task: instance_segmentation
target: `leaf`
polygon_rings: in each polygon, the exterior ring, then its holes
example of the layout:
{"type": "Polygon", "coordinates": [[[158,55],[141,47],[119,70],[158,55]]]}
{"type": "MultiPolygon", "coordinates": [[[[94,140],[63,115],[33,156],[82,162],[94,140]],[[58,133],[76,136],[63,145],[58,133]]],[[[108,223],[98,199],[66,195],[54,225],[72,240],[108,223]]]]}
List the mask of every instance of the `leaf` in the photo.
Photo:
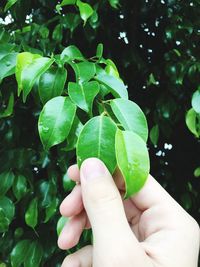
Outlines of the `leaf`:
{"type": "Polygon", "coordinates": [[[20,53],[24,55],[19,56],[20,54],[18,55],[16,76],[18,83],[18,96],[23,89],[23,101],[25,102],[27,97],[31,90],[36,80],[53,64],[54,60],[49,58],[42,57],[38,55],[33,55],[27,52],[23,53],[20,53]]]}
{"type": "Polygon", "coordinates": [[[76,0],[63,0],[60,5],[61,6],[71,5],[75,5],[76,4],[76,0]]]}
{"type": "Polygon", "coordinates": [[[71,101],[68,97],[65,97],[59,96],[54,98],[47,102],[43,108],[43,109],[40,114],[38,125],[38,127],[40,138],[45,149],[49,149],[49,148],[62,142],[66,139],[70,131],[75,115],[76,111],[76,107],[71,101]]]}
{"type": "Polygon", "coordinates": [[[83,125],[80,121],[77,116],[75,116],[70,132],[67,138],[67,144],[65,150],[65,151],[69,151],[74,149],[76,146],[78,138],[79,135],[81,130],[82,130],[83,125]]]}
{"type": "Polygon", "coordinates": [[[65,15],[66,16],[62,18],[63,24],[63,26],[70,30],[71,35],[71,37],[73,33],[76,28],[80,25],[82,21],[79,14],[72,13],[68,13],[65,15]]]}
{"type": "Polygon", "coordinates": [[[62,94],[66,80],[67,76],[67,72],[66,69],[62,68],[61,68],[52,67],[48,70],[42,75],[41,76],[39,80],[39,84],[38,86],[40,98],[43,104],[44,104],[51,99],[62,94]]]}
{"type": "Polygon", "coordinates": [[[29,247],[28,252],[26,254],[24,263],[24,267],[37,267],[41,266],[40,264],[42,259],[43,253],[43,249],[41,245],[38,241],[33,241],[29,247]]]}
{"type": "Polygon", "coordinates": [[[63,37],[63,28],[62,24],[57,24],[55,28],[54,29],[52,36],[52,39],[56,41],[57,42],[61,42],[63,37]]]}
{"type": "Polygon", "coordinates": [[[51,181],[44,181],[40,184],[39,189],[39,196],[40,204],[42,208],[46,208],[46,207],[50,206],[50,205],[55,197],[56,193],[56,189],[54,183],[51,181]]]}
{"type": "Polygon", "coordinates": [[[193,108],[191,108],[186,114],[186,124],[189,130],[198,138],[200,135],[197,130],[196,124],[197,116],[197,115],[193,108]]]}
{"type": "Polygon", "coordinates": [[[8,197],[2,196],[4,197],[0,197],[0,206],[3,210],[5,215],[9,220],[11,222],[14,216],[15,212],[15,207],[12,201],[8,197]]]}
{"type": "Polygon", "coordinates": [[[86,82],[90,80],[94,77],[96,73],[96,69],[95,64],[87,61],[86,61],[79,63],[75,64],[71,64],[75,72],[76,76],[76,78],[77,82],[81,83],[86,82]]]}
{"type": "Polygon", "coordinates": [[[118,9],[119,5],[119,0],[108,0],[110,4],[113,8],[118,9]]]}
{"type": "Polygon", "coordinates": [[[9,99],[8,104],[5,110],[1,112],[0,113],[0,118],[3,118],[11,116],[13,112],[14,102],[14,95],[15,94],[11,93],[9,99]]]}
{"type": "Polygon", "coordinates": [[[0,174],[0,196],[2,196],[6,194],[6,193],[11,187],[13,183],[14,179],[14,175],[13,173],[9,171],[10,172],[4,172],[0,174]]]}
{"type": "Polygon", "coordinates": [[[115,150],[115,135],[117,128],[113,121],[109,118],[101,115],[101,116],[94,117],[87,122],[83,127],[82,131],[80,133],[77,144],[77,161],[80,168],[83,161],[88,158],[93,157],[98,158],[103,161],[111,173],[113,173],[115,169],[116,165],[115,150]]]}
{"type": "Polygon", "coordinates": [[[58,221],[57,224],[57,235],[59,236],[62,231],[62,230],[65,225],[69,220],[70,219],[62,216],[58,221]]]}
{"type": "Polygon", "coordinates": [[[47,223],[53,216],[57,211],[57,207],[59,203],[59,199],[54,197],[52,201],[49,205],[49,206],[46,207],[45,214],[45,218],[44,223],[47,223]]]}
{"type": "Polygon", "coordinates": [[[92,7],[87,3],[85,3],[79,0],[77,0],[76,5],[78,6],[80,13],[80,15],[83,21],[84,21],[84,25],[85,25],[89,17],[91,17],[94,11],[92,7]]]}
{"type": "Polygon", "coordinates": [[[200,113],[200,89],[196,90],[198,91],[195,91],[192,97],[192,106],[194,110],[196,113],[200,113]]]}
{"type": "Polygon", "coordinates": [[[33,228],[37,225],[38,221],[38,199],[36,198],[34,198],[29,204],[28,208],[25,214],[25,221],[27,225],[33,228]]]}
{"type": "Polygon", "coordinates": [[[62,51],[61,56],[61,60],[65,60],[64,59],[67,61],[72,60],[80,60],[84,59],[84,58],[82,54],[78,48],[76,46],[72,45],[70,46],[69,46],[62,51]]]}
{"type": "Polygon", "coordinates": [[[13,249],[11,253],[11,266],[14,267],[21,267],[21,265],[22,265],[27,254],[27,250],[29,250],[31,241],[29,240],[23,240],[19,241],[13,249]]]}
{"type": "Polygon", "coordinates": [[[116,137],[115,144],[117,164],[124,178],[126,187],[126,192],[124,198],[128,198],[139,191],[143,186],[148,176],[150,167],[148,151],[145,143],[141,137],[134,133],[129,131],[122,131],[118,129],[116,133],[116,137]]]}
{"type": "Polygon", "coordinates": [[[194,176],[196,177],[200,177],[200,167],[197,167],[194,171],[194,176]]]}
{"type": "Polygon", "coordinates": [[[96,57],[99,59],[101,59],[103,54],[103,44],[101,43],[99,43],[97,47],[96,53],[96,57]]]}
{"type": "Polygon", "coordinates": [[[16,198],[18,201],[23,197],[24,197],[27,192],[27,182],[26,177],[25,177],[22,175],[17,175],[15,178],[14,183],[12,187],[13,193],[16,198]]]}
{"type": "Polygon", "coordinates": [[[97,81],[107,86],[110,90],[110,91],[116,98],[120,97],[121,98],[128,99],[128,95],[126,87],[122,81],[122,80],[119,79],[110,75],[100,74],[95,77],[95,78],[97,81]]]}
{"type": "Polygon", "coordinates": [[[119,98],[117,99],[111,100],[110,104],[113,112],[125,130],[129,130],[134,132],[137,133],[146,143],[148,136],[148,128],[146,118],[144,114],[140,108],[137,104],[129,100],[119,98]]]}
{"type": "Polygon", "coordinates": [[[105,69],[106,73],[117,78],[120,78],[118,70],[115,64],[112,60],[108,59],[107,58],[106,63],[107,65],[105,69]]]}
{"type": "Polygon", "coordinates": [[[153,126],[150,132],[150,139],[154,146],[156,146],[158,142],[159,136],[159,128],[157,124],[153,126]]]}
{"type": "Polygon", "coordinates": [[[8,0],[6,6],[4,8],[4,12],[6,12],[9,8],[10,10],[10,6],[11,7],[19,0],[8,0]]]}
{"type": "Polygon", "coordinates": [[[4,212],[3,208],[0,207],[0,233],[3,233],[8,231],[9,226],[10,222],[8,218],[5,216],[5,212],[4,212]]]}
{"type": "Polygon", "coordinates": [[[66,172],[63,177],[63,187],[66,192],[68,192],[72,190],[76,184],[75,182],[70,179],[67,173],[68,172],[66,172]]]}
{"type": "Polygon", "coordinates": [[[0,82],[6,77],[14,74],[15,72],[16,63],[17,53],[10,53],[8,54],[7,54],[0,59],[0,82]]]}
{"type": "Polygon", "coordinates": [[[68,92],[71,99],[78,107],[82,109],[88,113],[92,114],[92,107],[94,99],[98,93],[99,91],[99,86],[98,82],[93,81],[82,84],[80,84],[69,82],[68,87],[68,92]]]}

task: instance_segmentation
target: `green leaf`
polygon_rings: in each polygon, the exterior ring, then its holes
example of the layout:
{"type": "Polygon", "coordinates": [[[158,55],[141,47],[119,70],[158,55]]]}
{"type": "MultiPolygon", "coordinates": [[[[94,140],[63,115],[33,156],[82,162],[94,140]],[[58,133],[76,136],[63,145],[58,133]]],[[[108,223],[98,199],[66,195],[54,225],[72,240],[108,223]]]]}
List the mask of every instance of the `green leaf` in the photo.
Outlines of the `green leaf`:
{"type": "Polygon", "coordinates": [[[36,198],[34,198],[29,204],[28,208],[25,214],[25,221],[27,225],[33,228],[37,225],[38,221],[38,199],[36,198]]]}
{"type": "Polygon", "coordinates": [[[198,91],[195,91],[192,97],[192,106],[194,110],[196,113],[200,113],[200,89],[196,90],[198,91]]]}
{"type": "Polygon", "coordinates": [[[43,249],[41,245],[38,241],[33,241],[29,246],[28,252],[25,255],[24,267],[37,267],[41,266],[40,264],[42,259],[43,253],[43,249]]]}
{"type": "Polygon", "coordinates": [[[21,267],[21,266],[24,262],[24,260],[27,254],[27,250],[29,250],[31,242],[30,240],[22,240],[20,241],[19,241],[13,249],[11,253],[11,266],[14,267],[21,267]]]}
{"type": "Polygon", "coordinates": [[[0,112],[0,118],[3,118],[11,116],[13,112],[14,102],[14,95],[15,94],[11,93],[8,101],[8,105],[7,105],[6,109],[0,112]]]}
{"type": "Polygon", "coordinates": [[[69,220],[70,219],[62,216],[58,221],[57,224],[57,235],[59,236],[62,230],[65,225],[69,220]]]}
{"type": "Polygon", "coordinates": [[[200,167],[197,167],[194,171],[194,176],[196,177],[200,177],[200,167]]]}
{"type": "Polygon", "coordinates": [[[7,232],[9,227],[10,221],[6,216],[4,211],[3,208],[0,207],[0,233],[2,233],[7,232]]]}
{"type": "Polygon", "coordinates": [[[63,37],[63,28],[62,24],[57,24],[55,28],[54,29],[52,36],[52,39],[56,41],[57,42],[61,42],[63,37]]]}
{"type": "Polygon", "coordinates": [[[87,3],[85,3],[79,0],[77,0],[77,2],[76,3],[79,9],[80,13],[80,15],[83,21],[84,21],[84,25],[85,25],[88,19],[89,18],[91,17],[94,11],[92,7],[87,3]]]}
{"type": "Polygon", "coordinates": [[[0,197],[0,206],[3,210],[5,214],[5,215],[9,220],[11,222],[14,216],[15,212],[15,207],[12,201],[8,197],[2,196],[4,197],[0,197]]]}
{"type": "Polygon", "coordinates": [[[118,129],[116,133],[116,139],[115,144],[117,164],[124,178],[126,187],[126,192],[124,198],[128,198],[139,191],[143,186],[148,176],[150,167],[148,151],[145,143],[141,137],[134,133],[129,131],[122,131],[118,129]]]}
{"type": "Polygon", "coordinates": [[[11,75],[15,73],[16,62],[17,54],[17,53],[11,53],[7,54],[0,59],[0,82],[6,77],[11,75]]]}
{"type": "Polygon", "coordinates": [[[99,91],[99,86],[98,82],[93,81],[82,84],[79,84],[70,82],[68,85],[68,92],[71,99],[77,106],[88,113],[92,114],[92,107],[94,99],[98,93],[99,91]]]}
{"type": "Polygon", "coordinates": [[[80,25],[82,21],[79,14],[72,13],[68,13],[65,15],[66,16],[62,18],[63,24],[64,27],[70,30],[71,36],[72,38],[72,35],[75,29],[80,25]]]}
{"type": "Polygon", "coordinates": [[[121,78],[119,76],[119,74],[118,70],[115,64],[112,60],[108,59],[107,58],[106,63],[107,65],[105,69],[106,73],[117,78],[121,78]]]}
{"type": "Polygon", "coordinates": [[[101,59],[103,54],[103,44],[101,43],[99,43],[97,47],[96,53],[96,57],[99,59],[101,59]]]}
{"type": "Polygon", "coordinates": [[[97,81],[103,84],[109,88],[111,93],[117,98],[119,97],[121,98],[128,99],[128,95],[126,87],[122,81],[122,80],[119,79],[110,75],[98,74],[95,78],[97,81]]]}
{"type": "Polygon", "coordinates": [[[197,130],[196,122],[197,118],[197,114],[193,108],[191,108],[186,114],[186,124],[189,130],[198,138],[200,135],[197,130]]]}
{"type": "Polygon", "coordinates": [[[43,108],[43,109],[40,114],[38,125],[39,134],[42,142],[45,149],[49,149],[51,147],[64,141],[67,137],[70,131],[74,118],[76,111],[76,107],[71,101],[68,97],[65,97],[59,96],[54,98],[47,102],[43,108]]]}
{"type": "Polygon", "coordinates": [[[67,72],[66,69],[62,68],[52,67],[48,70],[42,75],[41,76],[39,80],[39,86],[38,84],[40,98],[43,104],[44,104],[51,99],[62,94],[66,80],[67,76],[67,72]]]}
{"type": "Polygon", "coordinates": [[[78,138],[79,135],[81,130],[82,130],[83,125],[80,121],[77,116],[75,116],[70,132],[67,138],[67,144],[65,150],[65,151],[69,151],[74,149],[76,146],[78,138]]]}
{"type": "Polygon", "coordinates": [[[26,52],[19,54],[17,59],[16,76],[18,84],[18,96],[23,89],[23,101],[25,102],[27,97],[31,90],[36,80],[46,71],[47,71],[54,61],[54,59],[46,58],[39,55],[34,55],[30,53],[26,52]]]}
{"type": "Polygon", "coordinates": [[[76,76],[76,81],[80,83],[86,82],[90,80],[94,77],[96,73],[96,69],[95,64],[87,61],[85,61],[80,63],[74,64],[71,63],[71,65],[73,68],[75,72],[76,76]]]}
{"type": "Polygon", "coordinates": [[[61,56],[61,60],[67,60],[65,61],[74,60],[83,60],[84,58],[82,54],[78,48],[76,46],[72,45],[70,46],[69,46],[62,51],[61,56]]]}
{"type": "Polygon", "coordinates": [[[76,0],[63,0],[60,5],[61,6],[71,5],[75,5],[76,4],[76,0]]]}
{"type": "Polygon", "coordinates": [[[119,5],[119,0],[108,0],[110,4],[113,8],[118,9],[119,5]]]}
{"type": "Polygon", "coordinates": [[[119,98],[117,99],[111,100],[110,104],[113,112],[125,130],[129,130],[134,132],[137,133],[146,143],[148,136],[148,128],[146,119],[144,114],[140,108],[137,104],[129,100],[119,98]]]}
{"type": "Polygon", "coordinates": [[[9,9],[11,8],[9,7],[11,7],[19,0],[8,0],[6,5],[4,9],[4,13],[5,12],[9,9]]]}
{"type": "Polygon", "coordinates": [[[47,223],[53,216],[57,211],[57,208],[59,203],[59,199],[54,197],[51,203],[47,207],[45,211],[45,218],[44,223],[47,223]]]}
{"type": "Polygon", "coordinates": [[[46,207],[50,206],[50,205],[53,200],[53,198],[55,198],[56,193],[56,189],[55,184],[51,181],[44,181],[40,184],[39,189],[40,204],[42,208],[46,208],[46,207]]]}
{"type": "Polygon", "coordinates": [[[66,172],[63,177],[63,187],[66,192],[68,192],[72,190],[76,184],[75,182],[70,179],[67,173],[68,172],[66,172]]]}
{"type": "Polygon", "coordinates": [[[27,192],[27,182],[26,177],[25,177],[22,175],[17,175],[15,178],[14,183],[12,187],[13,193],[16,198],[18,201],[23,197],[24,197],[27,192]]]}
{"type": "Polygon", "coordinates": [[[10,172],[5,172],[0,174],[0,196],[2,196],[6,194],[6,193],[11,187],[13,183],[14,179],[14,175],[13,173],[9,171],[10,172]]]}
{"type": "Polygon", "coordinates": [[[109,117],[101,116],[94,117],[87,122],[84,126],[79,136],[77,144],[77,160],[79,167],[85,159],[92,157],[96,157],[103,161],[111,173],[113,173],[115,169],[116,165],[115,150],[115,135],[117,128],[113,121],[109,117]]]}
{"type": "Polygon", "coordinates": [[[150,135],[150,139],[154,146],[156,146],[158,142],[159,136],[159,128],[157,124],[155,125],[151,128],[150,135]]]}

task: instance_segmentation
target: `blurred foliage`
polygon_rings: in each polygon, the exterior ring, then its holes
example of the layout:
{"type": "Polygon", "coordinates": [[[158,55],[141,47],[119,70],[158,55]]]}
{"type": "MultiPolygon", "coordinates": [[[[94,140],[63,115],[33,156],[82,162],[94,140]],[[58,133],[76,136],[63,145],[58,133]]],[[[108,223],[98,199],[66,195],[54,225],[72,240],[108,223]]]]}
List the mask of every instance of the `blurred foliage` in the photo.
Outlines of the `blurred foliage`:
{"type": "MultiPolygon", "coordinates": [[[[64,197],[71,189],[73,185],[66,175],[67,167],[75,161],[74,153],[61,150],[61,145],[52,148],[49,153],[45,152],[40,142],[37,127],[37,120],[42,107],[38,96],[37,85],[35,85],[25,104],[17,95],[17,84],[14,76],[16,57],[16,53],[23,51],[39,54],[49,57],[60,53],[70,45],[76,45],[85,56],[89,58],[96,54],[96,48],[99,42],[103,44],[105,58],[112,58],[107,63],[108,72],[118,74],[115,64],[118,68],[120,75],[126,83],[132,100],[138,103],[142,108],[147,116],[150,132],[149,147],[151,162],[151,172],[159,181],[186,210],[199,221],[200,217],[200,196],[199,192],[200,184],[200,146],[199,142],[200,130],[200,58],[199,47],[200,25],[200,0],[182,1],[169,0],[153,1],[104,0],[80,1],[64,0],[60,2],[53,0],[2,0],[0,4],[0,115],[0,183],[0,264],[8,266],[19,266],[24,262],[24,266],[60,266],[66,253],[59,250],[56,242],[57,238],[56,227],[59,218],[58,205],[64,197]],[[30,216],[35,219],[30,221],[30,216]]],[[[88,232],[85,232],[75,250],[88,242],[88,232]]],[[[73,73],[69,71],[67,81],[73,78],[73,73]]]]}

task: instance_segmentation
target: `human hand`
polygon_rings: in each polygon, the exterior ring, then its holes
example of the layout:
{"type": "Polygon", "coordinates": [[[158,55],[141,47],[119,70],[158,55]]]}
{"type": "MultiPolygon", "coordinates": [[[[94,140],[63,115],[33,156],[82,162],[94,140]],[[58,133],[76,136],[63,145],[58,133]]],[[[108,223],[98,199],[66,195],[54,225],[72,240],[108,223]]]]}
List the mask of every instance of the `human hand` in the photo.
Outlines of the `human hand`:
{"type": "Polygon", "coordinates": [[[68,249],[76,245],[84,228],[92,227],[94,243],[93,246],[88,246],[66,257],[61,267],[130,267],[197,267],[200,238],[199,227],[197,223],[156,181],[153,177],[149,176],[146,183],[139,193],[126,200],[122,200],[120,193],[123,195],[125,188],[123,180],[119,171],[114,174],[114,180],[103,163],[95,157],[84,161],[79,172],[78,168],[75,164],[69,168],[68,173],[71,179],[81,183],[76,185],[72,192],[65,198],[60,207],[61,215],[71,218],[64,228],[58,239],[58,244],[61,249],[68,249]]]}

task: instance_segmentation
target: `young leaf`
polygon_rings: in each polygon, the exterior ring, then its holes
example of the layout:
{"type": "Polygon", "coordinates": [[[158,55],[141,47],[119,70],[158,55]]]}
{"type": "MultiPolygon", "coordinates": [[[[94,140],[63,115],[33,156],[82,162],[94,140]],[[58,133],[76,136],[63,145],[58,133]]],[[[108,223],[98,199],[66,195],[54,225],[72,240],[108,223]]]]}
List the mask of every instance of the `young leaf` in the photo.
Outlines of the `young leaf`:
{"type": "Polygon", "coordinates": [[[61,60],[67,60],[65,61],[74,60],[83,60],[84,58],[82,54],[78,48],[76,46],[72,45],[70,46],[69,46],[62,51],[61,56],[61,60]]]}
{"type": "Polygon", "coordinates": [[[26,252],[25,260],[24,263],[24,267],[37,267],[41,266],[40,264],[42,259],[43,253],[43,249],[41,245],[38,241],[33,241],[29,246],[28,252],[26,252]]]}
{"type": "Polygon", "coordinates": [[[85,25],[89,17],[91,17],[94,11],[92,7],[87,3],[85,3],[79,0],[77,0],[77,2],[76,3],[79,8],[80,14],[81,17],[84,22],[84,26],[85,25]]]}
{"type": "Polygon", "coordinates": [[[6,194],[6,193],[11,187],[13,183],[14,179],[14,175],[13,173],[9,171],[10,172],[4,172],[0,174],[0,196],[2,196],[6,194]]]}
{"type": "Polygon", "coordinates": [[[146,143],[148,136],[148,128],[146,119],[144,114],[140,108],[137,104],[129,100],[119,98],[111,101],[110,104],[113,112],[125,130],[129,130],[134,132],[137,133],[146,143]]]}
{"type": "Polygon", "coordinates": [[[77,160],[79,167],[85,159],[92,157],[96,157],[103,161],[111,173],[113,173],[115,169],[116,165],[115,150],[115,135],[117,128],[113,121],[109,117],[101,116],[94,117],[87,122],[84,126],[79,136],[77,144],[77,160]]]}
{"type": "Polygon", "coordinates": [[[15,178],[14,183],[12,187],[13,193],[18,201],[27,193],[27,182],[26,177],[25,177],[22,175],[17,175],[15,178]]]}
{"type": "Polygon", "coordinates": [[[48,70],[42,75],[41,76],[39,80],[39,84],[38,86],[40,98],[43,104],[44,104],[51,99],[62,94],[66,80],[67,76],[67,72],[66,69],[62,68],[61,68],[52,67],[48,70]]]}
{"type": "Polygon", "coordinates": [[[95,96],[98,94],[99,90],[99,86],[98,82],[93,81],[82,84],[79,84],[70,82],[68,85],[68,92],[71,99],[78,107],[91,114],[92,110],[92,107],[95,96]]]}
{"type": "Polygon", "coordinates": [[[196,122],[197,118],[197,114],[193,108],[192,108],[187,112],[186,117],[186,124],[189,130],[198,138],[200,135],[197,130],[196,122]]]}
{"type": "Polygon", "coordinates": [[[61,6],[71,5],[75,5],[76,4],[76,0],[63,0],[60,5],[61,6]]]}
{"type": "Polygon", "coordinates": [[[36,198],[34,198],[30,203],[27,210],[25,214],[25,221],[27,225],[33,228],[37,225],[38,221],[38,199],[36,198]]]}
{"type": "Polygon", "coordinates": [[[200,89],[196,90],[198,91],[195,91],[192,97],[192,106],[196,113],[200,113],[200,89]]]}
{"type": "Polygon", "coordinates": [[[11,263],[12,267],[20,267],[24,262],[25,256],[27,253],[27,251],[30,247],[31,241],[29,240],[23,240],[19,241],[13,249],[11,253],[11,263]]]}
{"type": "Polygon", "coordinates": [[[157,124],[155,125],[151,128],[150,135],[150,139],[154,146],[156,146],[158,142],[159,134],[159,128],[157,124]]]}
{"type": "Polygon", "coordinates": [[[142,138],[133,132],[129,131],[122,131],[118,129],[116,133],[116,137],[115,144],[117,164],[124,178],[126,187],[126,192],[124,198],[128,198],[140,190],[143,186],[148,176],[150,167],[148,151],[145,143],[142,138]]]}
{"type": "Polygon", "coordinates": [[[100,74],[95,77],[95,78],[97,81],[103,84],[109,88],[111,93],[117,98],[119,97],[121,98],[128,99],[128,95],[126,87],[122,81],[122,80],[119,79],[110,75],[105,74],[100,74]]]}
{"type": "Polygon", "coordinates": [[[11,53],[7,54],[0,59],[0,82],[6,77],[11,75],[15,73],[15,69],[16,63],[17,53],[11,53]]]}
{"type": "Polygon", "coordinates": [[[43,108],[43,109],[40,114],[38,125],[39,134],[43,145],[45,149],[49,149],[51,147],[64,141],[67,137],[70,131],[74,118],[76,111],[76,107],[71,101],[68,97],[65,97],[59,96],[54,98],[47,102],[43,108]]]}
{"type": "Polygon", "coordinates": [[[71,63],[71,65],[75,71],[76,77],[77,82],[81,83],[86,82],[90,80],[94,77],[96,73],[96,69],[95,64],[88,61],[83,61],[85,62],[77,63],[78,64],[71,63]]]}

